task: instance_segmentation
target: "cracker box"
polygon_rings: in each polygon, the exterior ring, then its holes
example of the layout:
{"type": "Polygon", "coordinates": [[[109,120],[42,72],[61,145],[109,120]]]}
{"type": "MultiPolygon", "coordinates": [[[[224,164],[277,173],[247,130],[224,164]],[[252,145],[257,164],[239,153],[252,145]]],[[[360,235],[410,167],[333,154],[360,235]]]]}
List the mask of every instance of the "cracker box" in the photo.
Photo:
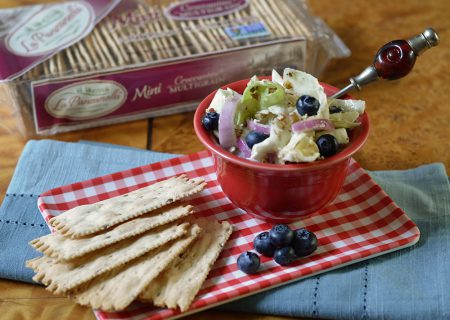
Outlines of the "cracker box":
{"type": "Polygon", "coordinates": [[[180,2],[149,0],[87,0],[0,10],[0,76],[7,100],[17,118],[22,132],[27,136],[44,135],[192,110],[210,92],[227,83],[252,76],[270,74],[271,68],[280,69],[289,66],[318,75],[330,59],[349,55],[349,51],[339,38],[319,19],[310,14],[305,2],[300,0],[189,0],[180,2]]]}

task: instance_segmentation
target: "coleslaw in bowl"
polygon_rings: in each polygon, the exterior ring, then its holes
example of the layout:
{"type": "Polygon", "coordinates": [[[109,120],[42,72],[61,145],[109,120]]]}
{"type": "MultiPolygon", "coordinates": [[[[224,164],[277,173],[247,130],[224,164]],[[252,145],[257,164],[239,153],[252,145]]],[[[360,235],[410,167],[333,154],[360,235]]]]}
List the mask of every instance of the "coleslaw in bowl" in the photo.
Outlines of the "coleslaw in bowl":
{"type": "Polygon", "coordinates": [[[323,87],[315,77],[303,72],[287,68],[281,77],[274,69],[271,79],[252,77],[241,94],[230,88],[217,90],[202,119],[204,129],[212,132],[221,147],[241,157],[258,162],[277,164],[312,162],[332,156],[344,148],[350,142],[348,131],[360,125],[360,118],[363,114],[365,109],[365,102],[361,100],[341,99],[328,99],[323,87]]]}

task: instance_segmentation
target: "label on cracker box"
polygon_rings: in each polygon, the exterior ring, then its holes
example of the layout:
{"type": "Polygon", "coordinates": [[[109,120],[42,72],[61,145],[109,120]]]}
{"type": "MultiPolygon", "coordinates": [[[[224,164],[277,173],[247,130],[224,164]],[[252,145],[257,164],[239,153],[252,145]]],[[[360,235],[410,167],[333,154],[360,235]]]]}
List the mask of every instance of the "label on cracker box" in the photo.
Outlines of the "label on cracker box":
{"type": "Polygon", "coordinates": [[[249,2],[248,0],[188,0],[180,2],[171,5],[165,9],[165,14],[168,18],[176,20],[188,20],[210,18],[227,15],[233,12],[238,11],[248,6],[249,2]]]}
{"type": "Polygon", "coordinates": [[[44,7],[7,36],[6,41],[7,49],[18,55],[25,56],[38,56],[52,51],[77,40],[86,35],[93,23],[95,15],[93,9],[89,3],[85,2],[70,2],[55,6],[44,7]]]}
{"type": "Polygon", "coordinates": [[[92,0],[88,1],[70,1],[53,4],[30,6],[0,11],[0,81],[15,79],[61,50],[80,40],[88,34],[96,24],[118,4],[121,0],[92,0]]]}
{"type": "Polygon", "coordinates": [[[252,23],[247,25],[235,26],[225,28],[225,31],[230,38],[234,40],[239,40],[257,37],[267,36],[271,34],[270,33],[262,22],[258,21],[259,22],[252,23]]]}
{"type": "Polygon", "coordinates": [[[283,40],[268,44],[264,43],[245,50],[236,50],[216,55],[175,62],[169,62],[163,65],[152,65],[124,70],[107,72],[76,77],[72,76],[60,79],[36,81],[32,83],[33,110],[36,130],[37,134],[44,134],[79,129],[192,110],[197,106],[199,101],[218,88],[228,83],[255,75],[267,75],[271,73],[272,68],[281,69],[295,59],[300,64],[304,64],[305,50],[305,43],[303,39],[283,40]],[[284,54],[279,54],[282,47],[284,54]]]}
{"type": "Polygon", "coordinates": [[[64,118],[74,120],[92,119],[109,114],[123,105],[127,97],[127,90],[121,84],[114,81],[100,80],[91,80],[68,85],[53,92],[45,101],[45,109],[51,115],[56,118],[64,118]]]}

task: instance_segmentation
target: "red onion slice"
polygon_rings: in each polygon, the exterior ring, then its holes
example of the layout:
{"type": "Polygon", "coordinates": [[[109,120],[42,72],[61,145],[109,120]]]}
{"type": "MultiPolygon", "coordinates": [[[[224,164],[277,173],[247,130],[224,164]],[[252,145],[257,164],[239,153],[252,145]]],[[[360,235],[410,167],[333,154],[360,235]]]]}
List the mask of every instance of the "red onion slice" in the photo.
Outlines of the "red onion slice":
{"type": "Polygon", "coordinates": [[[237,142],[237,146],[242,153],[242,155],[246,158],[250,158],[251,154],[251,150],[248,146],[243,138],[239,138],[237,142]]]}
{"type": "Polygon", "coordinates": [[[254,120],[248,120],[247,123],[247,127],[251,130],[255,131],[268,135],[270,135],[270,127],[269,125],[265,125],[258,123],[254,120]]]}
{"type": "Polygon", "coordinates": [[[292,124],[291,128],[293,132],[297,132],[297,133],[306,131],[317,130],[323,130],[330,131],[335,129],[335,128],[332,122],[326,119],[309,119],[311,120],[306,120],[295,122],[297,123],[292,124]]]}
{"type": "Polygon", "coordinates": [[[219,133],[219,143],[223,148],[228,149],[236,145],[237,138],[235,133],[234,120],[237,106],[242,96],[237,94],[229,99],[227,99],[222,107],[221,113],[219,119],[218,129],[219,133]]]}

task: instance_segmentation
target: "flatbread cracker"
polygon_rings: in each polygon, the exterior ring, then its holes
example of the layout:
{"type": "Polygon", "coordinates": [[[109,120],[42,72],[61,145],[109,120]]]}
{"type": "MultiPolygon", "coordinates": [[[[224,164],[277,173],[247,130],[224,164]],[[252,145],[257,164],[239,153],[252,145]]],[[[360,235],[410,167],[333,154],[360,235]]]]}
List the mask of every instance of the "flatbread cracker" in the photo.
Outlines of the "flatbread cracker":
{"type": "Polygon", "coordinates": [[[128,238],[138,235],[158,226],[171,222],[183,217],[187,216],[193,212],[193,207],[189,205],[172,204],[158,209],[142,216],[119,225],[112,229],[100,234],[86,238],[73,239],[67,238],[58,234],[49,234],[33,240],[30,243],[34,248],[48,256],[60,260],[69,260],[80,257],[88,253],[102,248],[128,238]]]}
{"type": "Polygon", "coordinates": [[[58,262],[53,258],[45,256],[27,261],[27,266],[33,269],[37,273],[32,279],[48,286],[46,290],[59,294],[69,291],[94,278],[123,265],[173,240],[181,237],[186,234],[189,223],[176,224],[160,227],[136,238],[128,239],[78,259],[67,262],[58,262]]]}
{"type": "Polygon", "coordinates": [[[203,179],[188,179],[185,174],[180,176],[170,178],[139,189],[126,194],[105,200],[92,204],[79,206],[69,210],[49,220],[50,225],[59,233],[67,237],[78,238],[106,229],[123,222],[142,215],[150,211],[171,203],[199,192],[204,188],[206,184],[203,179]]]}
{"type": "Polygon", "coordinates": [[[220,223],[216,221],[204,218],[199,219],[195,219],[195,223],[199,225],[202,229],[202,233],[190,247],[182,256],[176,258],[169,266],[167,270],[162,273],[143,291],[139,297],[140,300],[149,301],[153,301],[154,305],[161,307],[175,308],[178,306],[182,312],[187,310],[197,294],[219,255],[224,245],[232,233],[232,226],[226,221],[220,223]]]}
{"type": "Polygon", "coordinates": [[[79,304],[106,311],[117,311],[125,309],[144,289],[153,280],[180,254],[192,243],[201,231],[200,227],[196,225],[192,225],[187,236],[170,243],[151,252],[129,263],[123,268],[118,268],[104,275],[81,287],[71,294],[71,295],[79,304]]]}

